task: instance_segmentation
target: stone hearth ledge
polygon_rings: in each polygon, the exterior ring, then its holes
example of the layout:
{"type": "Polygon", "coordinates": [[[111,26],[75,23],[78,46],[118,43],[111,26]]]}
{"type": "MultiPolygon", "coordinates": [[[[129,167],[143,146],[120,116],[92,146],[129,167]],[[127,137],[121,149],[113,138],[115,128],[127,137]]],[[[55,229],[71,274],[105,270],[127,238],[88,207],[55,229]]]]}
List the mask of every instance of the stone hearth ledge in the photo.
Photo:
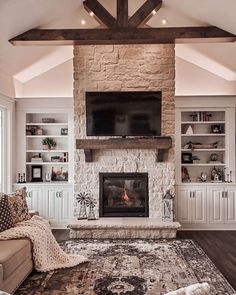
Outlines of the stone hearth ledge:
{"type": "Polygon", "coordinates": [[[176,238],[177,230],[181,227],[179,222],[164,222],[159,219],[153,218],[103,218],[95,220],[75,220],[67,226],[70,230],[70,238],[74,239],[78,238],[83,239],[89,238],[94,239],[133,239],[137,238],[144,239],[176,238]]]}

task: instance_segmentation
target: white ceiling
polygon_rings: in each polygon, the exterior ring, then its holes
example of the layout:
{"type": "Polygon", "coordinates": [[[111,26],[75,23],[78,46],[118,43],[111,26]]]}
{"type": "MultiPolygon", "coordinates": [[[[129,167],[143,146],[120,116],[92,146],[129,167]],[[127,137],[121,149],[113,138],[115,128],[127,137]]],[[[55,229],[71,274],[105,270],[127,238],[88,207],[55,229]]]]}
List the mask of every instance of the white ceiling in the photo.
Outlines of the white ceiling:
{"type": "MultiPolygon", "coordinates": [[[[45,46],[31,47],[15,47],[8,42],[9,39],[21,33],[33,28],[90,28],[98,26],[97,22],[85,11],[82,4],[83,0],[0,0],[0,25],[1,29],[0,40],[0,71],[5,74],[13,77],[22,83],[24,83],[35,77],[72,58],[73,52],[72,47],[49,47],[45,46]],[[86,25],[81,24],[82,19],[86,20],[86,25]]],[[[236,19],[235,15],[236,7],[236,0],[163,0],[162,8],[152,18],[147,24],[153,27],[160,27],[162,18],[168,20],[167,26],[196,26],[213,25],[230,32],[236,35],[236,19]]],[[[180,57],[230,81],[236,81],[236,43],[206,44],[177,45],[176,54],[180,57]]],[[[116,0],[99,0],[115,17],[116,11],[116,0]]],[[[132,15],[145,0],[129,0],[129,15],[132,15]]]]}

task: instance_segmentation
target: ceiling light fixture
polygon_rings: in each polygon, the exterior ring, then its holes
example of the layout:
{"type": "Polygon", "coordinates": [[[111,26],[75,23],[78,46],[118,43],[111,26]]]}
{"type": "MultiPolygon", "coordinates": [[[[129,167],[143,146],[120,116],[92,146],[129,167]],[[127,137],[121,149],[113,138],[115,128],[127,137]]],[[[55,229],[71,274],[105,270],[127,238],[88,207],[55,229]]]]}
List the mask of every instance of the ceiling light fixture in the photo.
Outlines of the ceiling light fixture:
{"type": "Polygon", "coordinates": [[[155,15],[157,12],[155,9],[152,11],[152,15],[155,15]]]}
{"type": "Polygon", "coordinates": [[[86,21],[85,20],[81,20],[81,24],[84,25],[86,24],[86,21]]]}
{"type": "Polygon", "coordinates": [[[163,25],[166,25],[168,21],[166,19],[162,19],[162,21],[161,21],[163,25]]]}
{"type": "Polygon", "coordinates": [[[89,13],[92,18],[94,15],[94,14],[91,10],[90,13],[89,13]]]}

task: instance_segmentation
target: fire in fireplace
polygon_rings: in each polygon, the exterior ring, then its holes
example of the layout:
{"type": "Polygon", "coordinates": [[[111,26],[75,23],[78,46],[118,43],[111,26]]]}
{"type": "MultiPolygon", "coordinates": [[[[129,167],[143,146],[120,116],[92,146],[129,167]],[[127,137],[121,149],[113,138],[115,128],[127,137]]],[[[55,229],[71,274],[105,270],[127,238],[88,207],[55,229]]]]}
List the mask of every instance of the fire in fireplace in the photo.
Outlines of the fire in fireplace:
{"type": "Polygon", "coordinates": [[[148,173],[100,173],[100,178],[99,211],[100,217],[149,217],[148,198],[148,173]]]}

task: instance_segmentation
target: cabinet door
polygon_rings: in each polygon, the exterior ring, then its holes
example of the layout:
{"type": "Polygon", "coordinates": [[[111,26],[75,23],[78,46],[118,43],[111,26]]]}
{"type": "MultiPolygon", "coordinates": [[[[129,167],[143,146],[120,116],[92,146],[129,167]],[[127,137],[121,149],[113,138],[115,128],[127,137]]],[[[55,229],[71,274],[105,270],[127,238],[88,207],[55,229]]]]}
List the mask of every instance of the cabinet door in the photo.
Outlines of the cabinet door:
{"type": "Polygon", "coordinates": [[[225,223],[236,223],[236,188],[227,188],[227,194],[225,198],[224,197],[225,207],[225,223]]]}
{"type": "Polygon", "coordinates": [[[38,211],[40,216],[45,217],[44,214],[45,213],[43,209],[42,191],[42,189],[41,188],[31,187],[27,187],[27,204],[30,210],[36,210],[38,211]]]}
{"type": "Polygon", "coordinates": [[[45,209],[47,216],[46,218],[50,221],[51,225],[54,225],[58,223],[59,217],[59,207],[60,203],[59,196],[59,190],[55,188],[46,188],[45,191],[45,195],[46,199],[45,200],[45,204],[46,208],[45,209]]]}
{"type": "Polygon", "coordinates": [[[52,226],[58,226],[58,225],[67,223],[71,222],[71,221],[73,214],[73,192],[72,188],[62,187],[58,187],[56,188],[47,188],[45,193],[46,197],[46,206],[47,218],[50,222],[52,226]]]}
{"type": "Polygon", "coordinates": [[[73,216],[73,192],[71,188],[63,188],[60,190],[59,197],[59,202],[60,200],[59,209],[59,218],[58,222],[61,223],[70,223],[73,216]]]}
{"type": "Polygon", "coordinates": [[[177,190],[177,220],[181,223],[191,223],[191,204],[190,191],[192,191],[188,188],[182,187],[178,187],[177,190]]]}
{"type": "Polygon", "coordinates": [[[195,188],[192,193],[191,197],[192,215],[192,223],[205,223],[207,222],[206,213],[206,190],[204,189],[195,188]]]}
{"type": "Polygon", "coordinates": [[[209,188],[209,204],[208,202],[209,208],[209,222],[212,223],[224,223],[224,214],[225,216],[224,202],[225,198],[223,198],[223,193],[224,189],[222,188],[209,188]]]}

